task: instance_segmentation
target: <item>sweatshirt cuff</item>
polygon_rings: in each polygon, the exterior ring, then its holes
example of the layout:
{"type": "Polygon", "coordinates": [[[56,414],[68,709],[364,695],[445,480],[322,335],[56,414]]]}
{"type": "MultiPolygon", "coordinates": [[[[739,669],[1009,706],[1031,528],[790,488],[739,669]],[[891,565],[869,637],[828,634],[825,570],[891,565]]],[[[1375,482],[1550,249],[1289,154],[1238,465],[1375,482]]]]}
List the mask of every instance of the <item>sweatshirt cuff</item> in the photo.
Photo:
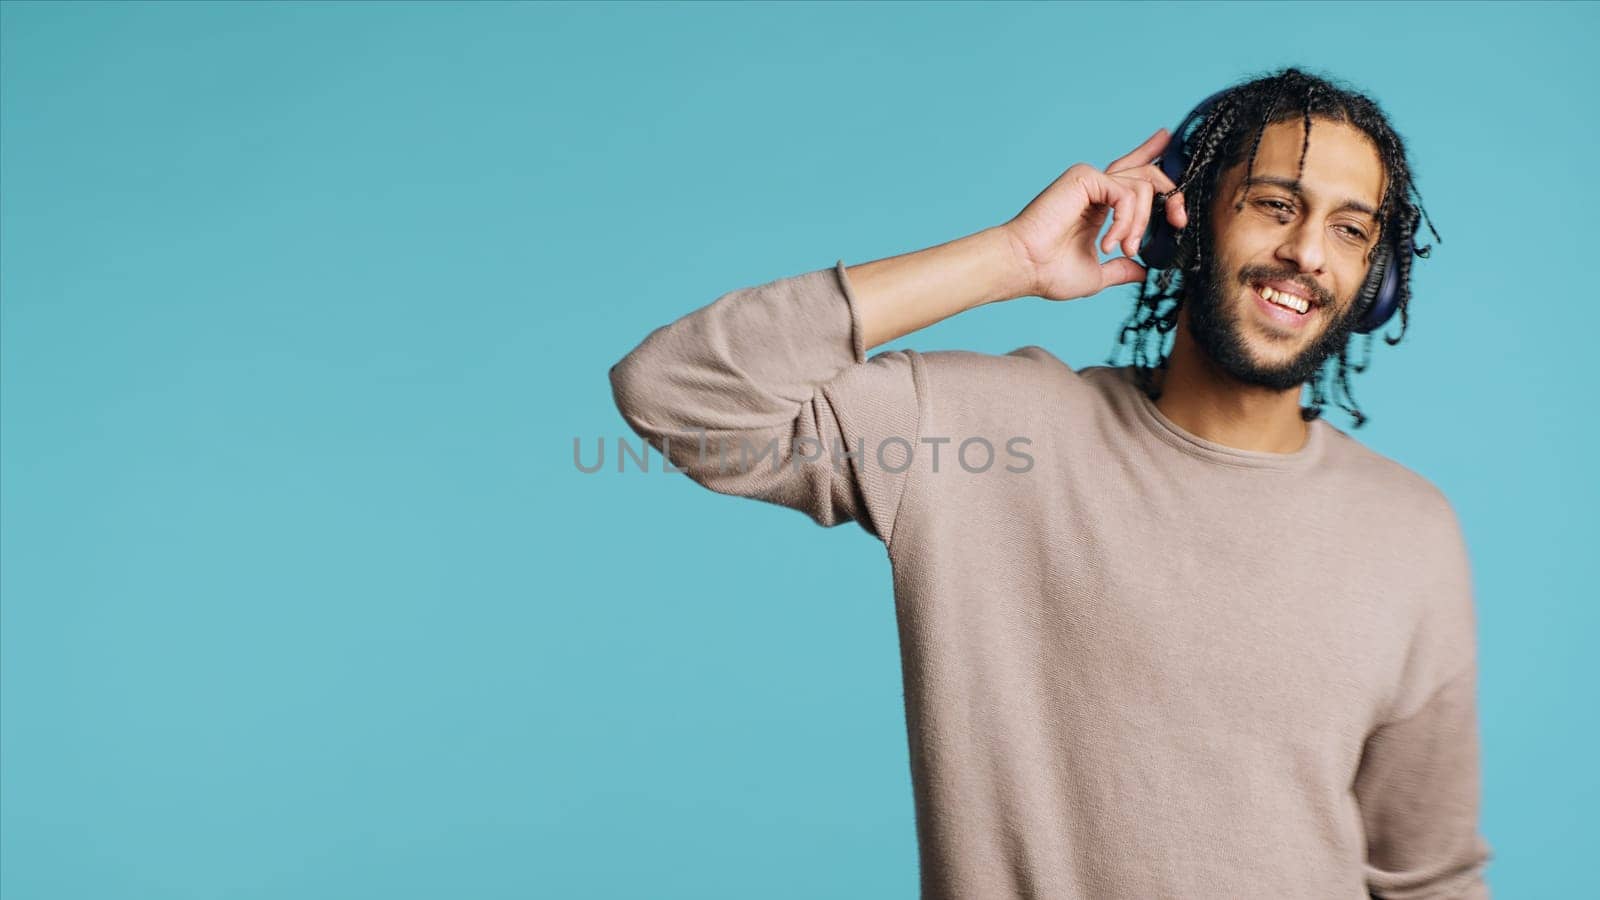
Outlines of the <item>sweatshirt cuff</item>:
{"type": "Polygon", "coordinates": [[[853,359],[857,363],[865,362],[864,332],[860,315],[859,301],[856,296],[846,273],[846,266],[842,259],[836,260],[835,271],[840,289],[844,296],[848,307],[851,325],[851,338],[853,359]]]}

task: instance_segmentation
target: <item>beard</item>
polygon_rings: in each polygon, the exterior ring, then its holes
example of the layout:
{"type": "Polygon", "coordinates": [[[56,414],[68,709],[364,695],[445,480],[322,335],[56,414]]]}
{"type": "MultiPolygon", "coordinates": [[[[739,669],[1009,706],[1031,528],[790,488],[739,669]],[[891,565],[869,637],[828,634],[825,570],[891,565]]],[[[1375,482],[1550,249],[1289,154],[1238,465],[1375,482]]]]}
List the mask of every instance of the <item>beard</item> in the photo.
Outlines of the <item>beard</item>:
{"type": "Polygon", "coordinates": [[[1300,387],[1315,376],[1326,361],[1344,347],[1356,324],[1354,302],[1340,309],[1329,292],[1319,285],[1301,278],[1295,270],[1265,266],[1246,266],[1232,279],[1216,279],[1217,266],[1209,260],[1198,272],[1185,273],[1188,330],[1202,351],[1224,371],[1243,383],[1281,391],[1300,387]],[[1320,317],[1332,316],[1319,335],[1289,359],[1281,362],[1262,362],[1251,352],[1236,294],[1239,287],[1248,290],[1251,283],[1278,279],[1289,280],[1306,288],[1320,304],[1315,313],[1320,317]]]}

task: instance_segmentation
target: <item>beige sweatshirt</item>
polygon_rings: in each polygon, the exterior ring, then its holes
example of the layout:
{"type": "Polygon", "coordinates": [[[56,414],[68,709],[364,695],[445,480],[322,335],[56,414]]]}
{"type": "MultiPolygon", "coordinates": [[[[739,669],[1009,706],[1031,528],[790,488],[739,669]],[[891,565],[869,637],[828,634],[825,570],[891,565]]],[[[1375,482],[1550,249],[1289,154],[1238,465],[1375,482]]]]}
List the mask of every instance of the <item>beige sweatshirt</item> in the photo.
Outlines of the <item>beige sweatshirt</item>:
{"type": "Polygon", "coordinates": [[[1480,834],[1475,615],[1466,545],[1451,504],[1431,482],[1317,419],[1307,445],[1291,454],[1241,451],[1178,428],[1116,367],[1072,368],[1037,345],[998,355],[961,351],[864,353],[858,309],[842,264],[733,291],[653,333],[610,370],[616,403],[630,426],[706,488],[798,508],[825,526],[854,520],[885,543],[895,587],[923,898],[1080,898],[1094,900],[1485,898],[1489,846],[1480,834]]]}

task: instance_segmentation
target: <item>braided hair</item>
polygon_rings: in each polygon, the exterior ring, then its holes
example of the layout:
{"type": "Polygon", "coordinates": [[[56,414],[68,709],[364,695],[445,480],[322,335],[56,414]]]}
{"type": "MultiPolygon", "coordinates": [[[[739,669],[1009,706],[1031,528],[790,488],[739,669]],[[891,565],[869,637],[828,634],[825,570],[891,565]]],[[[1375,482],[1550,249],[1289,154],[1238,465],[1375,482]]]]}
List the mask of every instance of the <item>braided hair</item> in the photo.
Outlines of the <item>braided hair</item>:
{"type": "MultiPolygon", "coordinates": [[[[1137,301],[1118,334],[1118,347],[1132,344],[1133,365],[1138,384],[1154,400],[1160,396],[1153,375],[1166,367],[1170,350],[1166,337],[1176,326],[1189,278],[1179,274],[1202,271],[1213,244],[1208,213],[1222,173],[1244,158],[1246,180],[1253,174],[1257,152],[1267,126],[1299,117],[1305,129],[1296,177],[1302,172],[1309,144],[1313,115],[1349,124],[1374,140],[1387,176],[1387,185],[1378,212],[1380,234],[1368,256],[1369,265],[1382,243],[1396,238],[1402,243],[1413,238],[1419,221],[1425,221],[1436,242],[1442,240],[1422,207],[1403,142],[1375,100],[1323,78],[1290,68],[1228,88],[1191,134],[1192,155],[1174,192],[1183,192],[1189,221],[1199,225],[1179,232],[1176,258],[1172,268],[1153,270],[1139,284],[1137,301]]],[[[1352,331],[1338,354],[1332,382],[1339,404],[1360,428],[1368,418],[1357,407],[1350,388],[1349,373],[1364,371],[1371,362],[1371,333],[1362,334],[1364,359],[1354,362],[1349,348],[1356,333],[1352,331]]],[[[1391,346],[1401,342],[1409,323],[1411,255],[1399,253],[1391,263],[1396,267],[1401,334],[1383,339],[1391,346]]],[[[1320,417],[1330,394],[1328,365],[1322,365],[1311,382],[1312,403],[1300,409],[1303,421],[1320,417]]],[[[1432,245],[1415,248],[1416,256],[1428,257],[1432,245]]],[[[1166,195],[1158,194],[1155,215],[1160,215],[1166,195]]],[[[1107,364],[1114,364],[1119,351],[1115,347],[1107,364]]]]}

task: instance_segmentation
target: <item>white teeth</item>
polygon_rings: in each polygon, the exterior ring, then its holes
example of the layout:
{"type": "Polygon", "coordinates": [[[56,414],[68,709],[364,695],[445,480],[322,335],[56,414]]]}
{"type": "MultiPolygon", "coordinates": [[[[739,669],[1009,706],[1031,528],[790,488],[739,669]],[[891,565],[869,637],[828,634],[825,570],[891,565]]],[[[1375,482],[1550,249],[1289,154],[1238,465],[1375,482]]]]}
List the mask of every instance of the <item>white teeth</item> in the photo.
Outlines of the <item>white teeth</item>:
{"type": "Polygon", "coordinates": [[[1306,300],[1285,292],[1279,292],[1263,284],[1258,290],[1264,298],[1273,303],[1290,308],[1301,314],[1307,313],[1310,305],[1306,300]]]}

